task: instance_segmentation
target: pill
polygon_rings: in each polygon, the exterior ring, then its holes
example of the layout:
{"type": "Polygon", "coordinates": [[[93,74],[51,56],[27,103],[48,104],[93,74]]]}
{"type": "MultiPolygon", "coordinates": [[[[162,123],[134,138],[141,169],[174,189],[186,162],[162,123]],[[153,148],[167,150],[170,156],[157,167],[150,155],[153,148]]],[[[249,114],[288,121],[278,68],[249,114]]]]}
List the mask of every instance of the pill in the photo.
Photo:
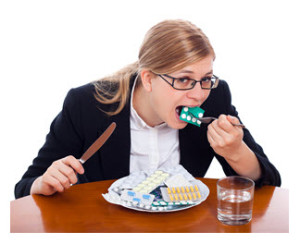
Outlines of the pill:
{"type": "Polygon", "coordinates": [[[184,193],[185,192],[184,187],[181,187],[181,192],[184,193]]]}
{"type": "Polygon", "coordinates": [[[201,125],[200,124],[202,123],[198,120],[197,119],[197,124],[201,125]]]}
{"type": "Polygon", "coordinates": [[[180,193],[180,191],[179,187],[176,187],[177,193],[180,193]]]}
{"type": "Polygon", "coordinates": [[[192,197],[190,193],[186,194],[188,195],[189,200],[192,200],[192,197]]]}
{"type": "Polygon", "coordinates": [[[188,115],[187,118],[188,122],[189,121],[191,120],[191,116],[188,115]]]}
{"type": "Polygon", "coordinates": [[[154,179],[153,182],[157,184],[162,182],[162,180],[158,178],[156,179],[154,179]]]}
{"type": "Polygon", "coordinates": [[[178,201],[178,197],[177,194],[174,194],[175,201],[178,201]]]}
{"type": "Polygon", "coordinates": [[[184,192],[183,194],[184,200],[187,200],[187,196],[184,192]]]}
{"type": "Polygon", "coordinates": [[[132,201],[140,202],[142,200],[138,198],[133,198],[132,201]]]}
{"type": "Polygon", "coordinates": [[[181,116],[184,120],[186,118],[186,114],[182,114],[181,116]]]}
{"type": "Polygon", "coordinates": [[[191,193],[192,192],[194,192],[194,190],[193,186],[190,186],[191,193]]]}
{"type": "Polygon", "coordinates": [[[157,185],[153,182],[154,183],[151,183],[147,186],[150,188],[152,188],[157,185]]]}
{"type": "Polygon", "coordinates": [[[144,187],[145,192],[143,193],[147,193],[149,191],[151,191],[149,190],[153,188],[149,186],[145,186],[147,187],[144,187]]]}
{"type": "Polygon", "coordinates": [[[197,198],[197,197],[194,191],[192,194],[195,201],[197,198]]]}
{"type": "Polygon", "coordinates": [[[170,194],[168,194],[168,195],[170,199],[170,201],[174,201],[174,199],[172,195],[170,194]]]}
{"type": "Polygon", "coordinates": [[[176,187],[173,187],[171,188],[173,193],[175,194],[176,193],[175,188],[176,187]]]}
{"type": "Polygon", "coordinates": [[[189,189],[187,185],[186,188],[186,192],[189,193],[189,189]]]}
{"type": "Polygon", "coordinates": [[[168,195],[169,194],[171,194],[171,192],[170,188],[167,188],[168,195]]]}
{"type": "Polygon", "coordinates": [[[178,194],[180,200],[183,200],[183,198],[181,194],[178,194]]]}
{"type": "Polygon", "coordinates": [[[135,192],[131,191],[129,191],[127,192],[128,196],[135,196],[135,192]]]}
{"type": "Polygon", "coordinates": [[[200,195],[199,191],[197,191],[197,195],[200,200],[201,197],[201,193],[200,195]]]}
{"type": "Polygon", "coordinates": [[[187,112],[188,111],[188,107],[184,107],[184,111],[187,112]]]}
{"type": "Polygon", "coordinates": [[[199,191],[198,186],[196,184],[194,187],[196,191],[199,191]]]}
{"type": "Polygon", "coordinates": [[[148,195],[144,194],[143,197],[143,199],[149,200],[151,197],[152,196],[148,195]]]}

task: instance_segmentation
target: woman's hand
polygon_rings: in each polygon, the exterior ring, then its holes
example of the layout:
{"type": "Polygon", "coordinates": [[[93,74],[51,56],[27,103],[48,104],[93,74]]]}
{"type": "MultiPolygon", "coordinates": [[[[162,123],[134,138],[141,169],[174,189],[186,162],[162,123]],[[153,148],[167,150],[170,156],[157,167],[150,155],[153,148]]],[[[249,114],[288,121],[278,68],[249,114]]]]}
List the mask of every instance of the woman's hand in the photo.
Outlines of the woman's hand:
{"type": "Polygon", "coordinates": [[[232,168],[240,175],[248,177],[254,180],[258,180],[261,176],[261,168],[258,160],[256,156],[252,150],[244,143],[243,138],[243,130],[241,127],[232,125],[231,123],[240,123],[236,117],[225,115],[220,115],[218,119],[214,121],[208,126],[208,130],[207,135],[209,143],[216,153],[225,158],[232,168]]]}
{"type": "Polygon", "coordinates": [[[207,134],[209,143],[216,153],[222,156],[226,159],[237,160],[239,152],[243,145],[243,129],[237,126],[232,125],[231,123],[240,123],[237,118],[229,115],[220,115],[218,119],[214,121],[208,126],[208,130],[207,134]]]}
{"type": "Polygon", "coordinates": [[[75,157],[71,156],[66,157],[61,159],[53,162],[52,164],[43,175],[37,178],[33,183],[31,189],[30,194],[36,194],[51,195],[58,191],[58,192],[62,192],[70,187],[71,185],[76,183],[78,179],[77,178],[76,173],[82,174],[84,173],[84,169],[82,165],[75,157]]]}

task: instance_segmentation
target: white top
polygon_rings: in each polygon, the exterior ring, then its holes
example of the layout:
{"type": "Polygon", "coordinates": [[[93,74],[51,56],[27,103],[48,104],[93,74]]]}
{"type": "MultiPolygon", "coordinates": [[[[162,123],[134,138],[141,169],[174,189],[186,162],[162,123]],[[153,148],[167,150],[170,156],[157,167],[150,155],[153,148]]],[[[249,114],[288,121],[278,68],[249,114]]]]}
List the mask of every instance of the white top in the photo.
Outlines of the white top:
{"type": "Polygon", "coordinates": [[[148,170],[154,170],[161,167],[173,167],[179,164],[180,156],[179,145],[179,141],[178,130],[169,127],[166,123],[153,127],[148,126],[137,113],[133,107],[132,101],[133,97],[133,92],[135,88],[136,80],[132,91],[130,104],[131,108],[130,121],[131,141],[130,158],[130,173],[137,171],[148,170]]]}

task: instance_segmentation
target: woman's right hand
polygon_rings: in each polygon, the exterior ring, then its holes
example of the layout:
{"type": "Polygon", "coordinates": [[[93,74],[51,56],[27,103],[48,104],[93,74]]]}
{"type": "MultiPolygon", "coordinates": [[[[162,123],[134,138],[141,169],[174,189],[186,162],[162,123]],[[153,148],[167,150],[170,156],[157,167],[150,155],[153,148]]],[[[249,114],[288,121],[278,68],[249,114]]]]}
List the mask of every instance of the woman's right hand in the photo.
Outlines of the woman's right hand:
{"type": "Polygon", "coordinates": [[[53,162],[43,175],[37,178],[33,183],[29,194],[36,194],[51,195],[58,191],[58,192],[62,192],[69,188],[70,188],[71,184],[75,184],[78,180],[76,175],[77,173],[82,174],[84,173],[84,169],[82,165],[75,157],[71,156],[66,157],[53,162]]]}

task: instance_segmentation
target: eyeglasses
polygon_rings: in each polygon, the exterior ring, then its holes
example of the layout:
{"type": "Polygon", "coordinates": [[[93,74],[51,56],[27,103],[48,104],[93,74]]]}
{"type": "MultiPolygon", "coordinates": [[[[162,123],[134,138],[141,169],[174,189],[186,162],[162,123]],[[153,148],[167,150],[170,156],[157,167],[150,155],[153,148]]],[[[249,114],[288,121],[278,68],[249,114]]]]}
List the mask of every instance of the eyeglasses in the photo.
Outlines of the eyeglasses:
{"type": "Polygon", "coordinates": [[[217,87],[219,82],[219,78],[217,76],[213,75],[210,77],[205,77],[202,79],[198,81],[194,79],[183,77],[185,78],[177,78],[170,76],[166,74],[155,74],[158,75],[160,77],[175,89],[178,90],[190,90],[194,88],[197,82],[199,82],[201,86],[202,89],[210,90],[215,88],[217,87]],[[172,79],[172,81],[171,82],[166,79],[165,77],[172,79]]]}

